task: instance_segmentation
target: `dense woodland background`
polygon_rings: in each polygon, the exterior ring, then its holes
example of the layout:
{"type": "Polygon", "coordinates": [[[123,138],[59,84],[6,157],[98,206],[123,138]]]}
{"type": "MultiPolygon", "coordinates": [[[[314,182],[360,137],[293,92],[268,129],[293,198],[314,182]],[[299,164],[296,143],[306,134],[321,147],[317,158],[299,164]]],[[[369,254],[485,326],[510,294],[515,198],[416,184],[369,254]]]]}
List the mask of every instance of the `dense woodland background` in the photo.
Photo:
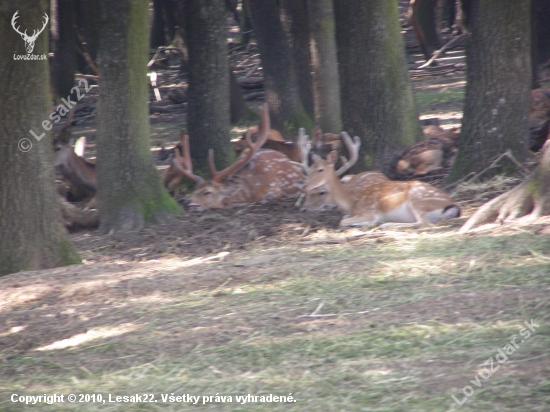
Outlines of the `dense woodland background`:
{"type": "Polygon", "coordinates": [[[154,0],[0,0],[0,411],[191,410],[191,403],[164,401],[162,394],[213,396],[213,401],[200,400],[202,409],[216,411],[549,411],[549,383],[550,151],[543,147],[550,121],[550,94],[542,88],[536,100],[529,93],[550,83],[550,0],[154,0]],[[464,216],[419,229],[340,228],[341,211],[301,213],[295,197],[200,212],[185,210],[193,184],[185,178],[178,193],[169,193],[162,182],[183,128],[188,132],[194,173],[206,178],[208,151],[213,148],[219,170],[236,161],[231,141],[259,122],[258,108],[268,102],[272,128],[294,143],[303,127],[311,137],[317,125],[326,133],[346,132],[361,139],[360,159],[351,171],[380,170],[393,179],[426,181],[449,193],[464,216]],[[405,148],[425,138],[422,127],[437,120],[447,131],[461,128],[455,164],[418,176],[399,176],[394,168],[405,148]],[[56,178],[59,155],[73,153],[72,139],[87,137],[81,192],[71,192],[56,178]],[[91,402],[24,405],[12,396],[45,394],[100,394],[91,402]],[[296,403],[237,403],[236,395],[292,395],[296,403]],[[29,54],[21,33],[38,33],[32,54],[49,56],[44,60],[18,60],[14,56],[29,54]],[[152,394],[154,402],[103,402],[109,395],[152,394]],[[509,360],[497,363],[498,349],[507,351],[509,360]],[[78,101],[72,113],[64,108],[69,100],[78,101]],[[95,229],[67,224],[72,218],[95,229]],[[489,359],[499,368],[488,377],[489,359]],[[526,321],[538,325],[527,336],[526,321]],[[97,204],[87,204],[97,193],[97,204]]]}

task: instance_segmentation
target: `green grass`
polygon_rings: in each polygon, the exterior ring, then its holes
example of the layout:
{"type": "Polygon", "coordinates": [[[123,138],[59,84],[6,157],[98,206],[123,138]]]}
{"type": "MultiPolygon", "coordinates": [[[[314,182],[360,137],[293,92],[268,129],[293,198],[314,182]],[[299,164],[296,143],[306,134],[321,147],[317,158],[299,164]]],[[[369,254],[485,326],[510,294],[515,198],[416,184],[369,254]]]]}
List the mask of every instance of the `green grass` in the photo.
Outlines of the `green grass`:
{"type": "Polygon", "coordinates": [[[456,106],[456,110],[461,110],[465,95],[465,91],[463,87],[458,88],[448,87],[444,87],[440,89],[415,90],[415,96],[419,112],[428,111],[439,105],[444,105],[446,104],[456,106]]]}
{"type": "MultiPolygon", "coordinates": [[[[169,282],[174,286],[163,292],[153,288],[139,297],[115,291],[129,288],[118,274],[109,272],[110,289],[100,298],[92,293],[75,304],[67,301],[62,292],[51,305],[52,313],[61,313],[71,308],[86,318],[50,323],[48,333],[56,332],[57,341],[92,330],[108,329],[123,324],[134,325],[124,333],[79,344],[70,348],[36,351],[43,343],[31,330],[40,327],[31,320],[44,307],[32,302],[0,313],[4,317],[29,326],[7,342],[0,365],[0,411],[158,411],[205,410],[228,411],[548,411],[550,406],[549,319],[550,299],[550,237],[528,233],[513,235],[482,234],[465,236],[434,232],[394,234],[378,239],[362,239],[349,244],[308,246],[288,245],[229,256],[224,262],[175,267],[163,266],[146,276],[128,271],[136,290],[140,282],[169,282]],[[9,402],[12,393],[34,395],[45,393],[95,393],[119,395],[155,394],[156,403],[59,404],[26,406],[9,402]],[[520,329],[525,321],[533,318],[540,326],[498,370],[480,386],[463,406],[456,405],[451,396],[463,399],[462,388],[474,379],[484,361],[498,352],[520,329]],[[209,403],[192,406],[180,403],[162,403],[161,394],[232,395],[233,403],[209,403]],[[293,395],[296,403],[236,403],[235,395],[293,395]],[[244,267],[235,262],[273,253],[287,254],[268,264],[244,267]],[[312,314],[329,316],[307,317],[312,314]]],[[[85,288],[76,278],[72,287],[85,288]]]]}

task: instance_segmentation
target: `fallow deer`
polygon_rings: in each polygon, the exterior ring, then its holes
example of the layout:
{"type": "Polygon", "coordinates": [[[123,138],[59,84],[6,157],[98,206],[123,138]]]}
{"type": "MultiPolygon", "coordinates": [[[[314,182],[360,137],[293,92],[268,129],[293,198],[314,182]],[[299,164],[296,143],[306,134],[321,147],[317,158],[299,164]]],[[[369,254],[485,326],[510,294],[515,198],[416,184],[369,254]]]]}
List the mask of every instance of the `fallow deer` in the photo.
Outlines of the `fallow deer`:
{"type": "Polygon", "coordinates": [[[550,91],[544,88],[540,88],[531,91],[530,98],[529,131],[530,129],[529,146],[530,150],[535,151],[539,151],[545,143],[550,132],[550,91]]]}
{"type": "Polygon", "coordinates": [[[270,128],[270,122],[267,105],[262,108],[262,128],[263,132],[256,142],[252,142],[250,130],[246,135],[247,149],[241,153],[234,164],[221,171],[216,170],[213,159],[213,150],[209,150],[209,158],[210,180],[208,181],[193,173],[188,136],[183,134],[181,144],[182,150],[174,150],[175,157],[168,172],[178,171],[180,175],[184,176],[198,184],[195,190],[189,198],[188,209],[197,211],[215,208],[222,208],[232,205],[246,204],[265,199],[276,199],[286,196],[298,195],[302,192],[305,175],[301,165],[291,161],[282,153],[271,150],[259,150],[268,138],[268,132],[270,128]]]}
{"type": "Polygon", "coordinates": [[[76,201],[95,196],[97,188],[97,180],[95,164],[83,158],[86,145],[86,138],[82,137],[76,141],[74,151],[71,145],[71,126],[73,111],[71,111],[67,119],[67,123],[53,142],[55,154],[55,165],[56,171],[69,186],[69,200],[76,201]]]}
{"type": "MultiPolygon", "coordinates": [[[[385,175],[376,171],[370,171],[354,175],[348,175],[343,177],[340,181],[352,194],[358,193],[364,188],[370,185],[390,181],[385,175]]],[[[304,204],[301,210],[303,212],[307,211],[312,212],[327,208],[337,207],[338,205],[329,191],[322,187],[317,187],[307,191],[304,204]]],[[[358,155],[360,143],[359,137],[355,137],[354,142],[346,132],[341,132],[346,147],[350,155],[349,162],[345,157],[341,157],[343,165],[335,172],[336,176],[340,176],[358,161],[358,155]]],[[[309,175],[313,175],[320,172],[319,164],[323,164],[323,159],[315,154],[314,157],[316,162],[312,167],[307,169],[309,175]]],[[[301,140],[304,154],[310,149],[301,140]]],[[[336,151],[332,151],[328,156],[336,156],[336,151]]],[[[337,140],[332,137],[332,141],[337,140]]],[[[319,141],[317,136],[316,141],[319,141]]]]}
{"type": "MultiPolygon", "coordinates": [[[[297,143],[285,140],[278,131],[271,129],[269,132],[269,136],[262,148],[278,151],[286,155],[290,160],[301,163],[302,157],[301,147],[297,143]]],[[[311,155],[316,154],[324,158],[329,153],[333,150],[337,150],[340,146],[340,135],[336,134],[328,133],[323,134],[319,126],[314,129],[313,138],[313,143],[311,147],[311,155]]],[[[237,154],[239,154],[248,147],[245,139],[246,131],[241,138],[232,140],[232,145],[237,154]]],[[[252,140],[256,142],[257,136],[262,132],[261,127],[256,126],[248,130],[252,133],[252,140]]]]}
{"type": "Polygon", "coordinates": [[[352,188],[346,186],[339,180],[333,166],[336,160],[336,152],[332,152],[326,159],[316,162],[310,169],[310,174],[307,180],[306,193],[318,189],[322,189],[329,193],[331,198],[347,215],[340,222],[340,226],[373,226],[384,223],[412,224],[416,226],[435,223],[442,219],[448,219],[460,216],[460,210],[446,193],[426,183],[418,181],[398,182],[392,181],[352,188]]]}
{"type": "Polygon", "coordinates": [[[429,138],[414,144],[406,149],[401,155],[395,167],[397,173],[401,175],[422,175],[432,171],[451,166],[458,149],[457,144],[458,134],[456,129],[446,130],[436,125],[423,126],[423,134],[429,138]]]}

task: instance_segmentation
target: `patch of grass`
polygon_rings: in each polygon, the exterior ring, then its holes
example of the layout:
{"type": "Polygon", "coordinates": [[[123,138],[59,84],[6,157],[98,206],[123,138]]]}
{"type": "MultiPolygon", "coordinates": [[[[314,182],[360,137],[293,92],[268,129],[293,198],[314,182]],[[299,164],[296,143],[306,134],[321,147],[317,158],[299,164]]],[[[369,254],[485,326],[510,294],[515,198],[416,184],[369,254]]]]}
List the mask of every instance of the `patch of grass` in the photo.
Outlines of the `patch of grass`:
{"type": "MultiPolygon", "coordinates": [[[[232,403],[199,402],[200,410],[233,411],[526,411],[547,411],[550,404],[549,322],[550,296],[550,237],[526,232],[515,235],[480,234],[464,236],[428,230],[424,232],[387,232],[383,238],[357,240],[348,244],[305,246],[289,245],[254,250],[219,262],[171,267],[160,264],[146,275],[109,273],[110,282],[119,276],[124,288],[113,283],[96,303],[92,295],[71,306],[61,293],[53,303],[53,313],[63,313],[70,308],[88,318],[50,324],[58,341],[91,330],[126,324],[138,325],[128,333],[84,343],[70,348],[38,352],[32,349],[45,344],[30,332],[39,325],[31,320],[19,321],[29,325],[9,344],[14,356],[5,356],[0,366],[0,410],[85,411],[169,411],[194,410],[186,402],[163,403],[161,395],[232,395],[232,403]],[[9,399],[12,393],[34,395],[45,393],[102,393],[102,397],[153,393],[157,402],[36,405],[12,404],[9,399]],[[471,384],[487,359],[495,356],[531,318],[540,326],[516,351],[488,380],[481,379],[480,387],[471,384]],[[290,403],[237,403],[236,395],[291,395],[298,401],[290,403]],[[158,282],[168,277],[173,287],[165,292],[153,289],[138,299],[127,291],[142,281],[158,282]],[[474,393],[460,409],[451,396],[463,399],[462,388],[473,385],[474,393]],[[260,256],[277,254],[286,257],[247,266],[246,257],[261,262],[260,256]],[[38,340],[22,351],[15,350],[32,339],[38,340]]],[[[15,319],[47,310],[33,302],[1,315],[15,319]]]]}
{"type": "Polygon", "coordinates": [[[456,105],[458,110],[461,110],[465,95],[465,91],[463,87],[459,88],[443,87],[445,88],[437,89],[415,90],[415,96],[419,112],[422,112],[433,109],[437,106],[446,105],[456,105]]]}

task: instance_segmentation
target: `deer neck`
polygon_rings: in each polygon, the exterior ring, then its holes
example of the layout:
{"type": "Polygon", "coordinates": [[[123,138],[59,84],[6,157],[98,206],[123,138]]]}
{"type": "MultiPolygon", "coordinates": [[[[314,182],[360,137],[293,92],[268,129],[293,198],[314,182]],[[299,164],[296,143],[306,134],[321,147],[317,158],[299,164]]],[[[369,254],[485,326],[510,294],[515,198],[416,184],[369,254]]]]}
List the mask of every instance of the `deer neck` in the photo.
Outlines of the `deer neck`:
{"type": "Polygon", "coordinates": [[[351,191],[342,184],[335,173],[331,177],[329,182],[327,182],[330,187],[331,193],[336,204],[340,208],[346,213],[350,213],[354,205],[354,200],[351,191]]]}

